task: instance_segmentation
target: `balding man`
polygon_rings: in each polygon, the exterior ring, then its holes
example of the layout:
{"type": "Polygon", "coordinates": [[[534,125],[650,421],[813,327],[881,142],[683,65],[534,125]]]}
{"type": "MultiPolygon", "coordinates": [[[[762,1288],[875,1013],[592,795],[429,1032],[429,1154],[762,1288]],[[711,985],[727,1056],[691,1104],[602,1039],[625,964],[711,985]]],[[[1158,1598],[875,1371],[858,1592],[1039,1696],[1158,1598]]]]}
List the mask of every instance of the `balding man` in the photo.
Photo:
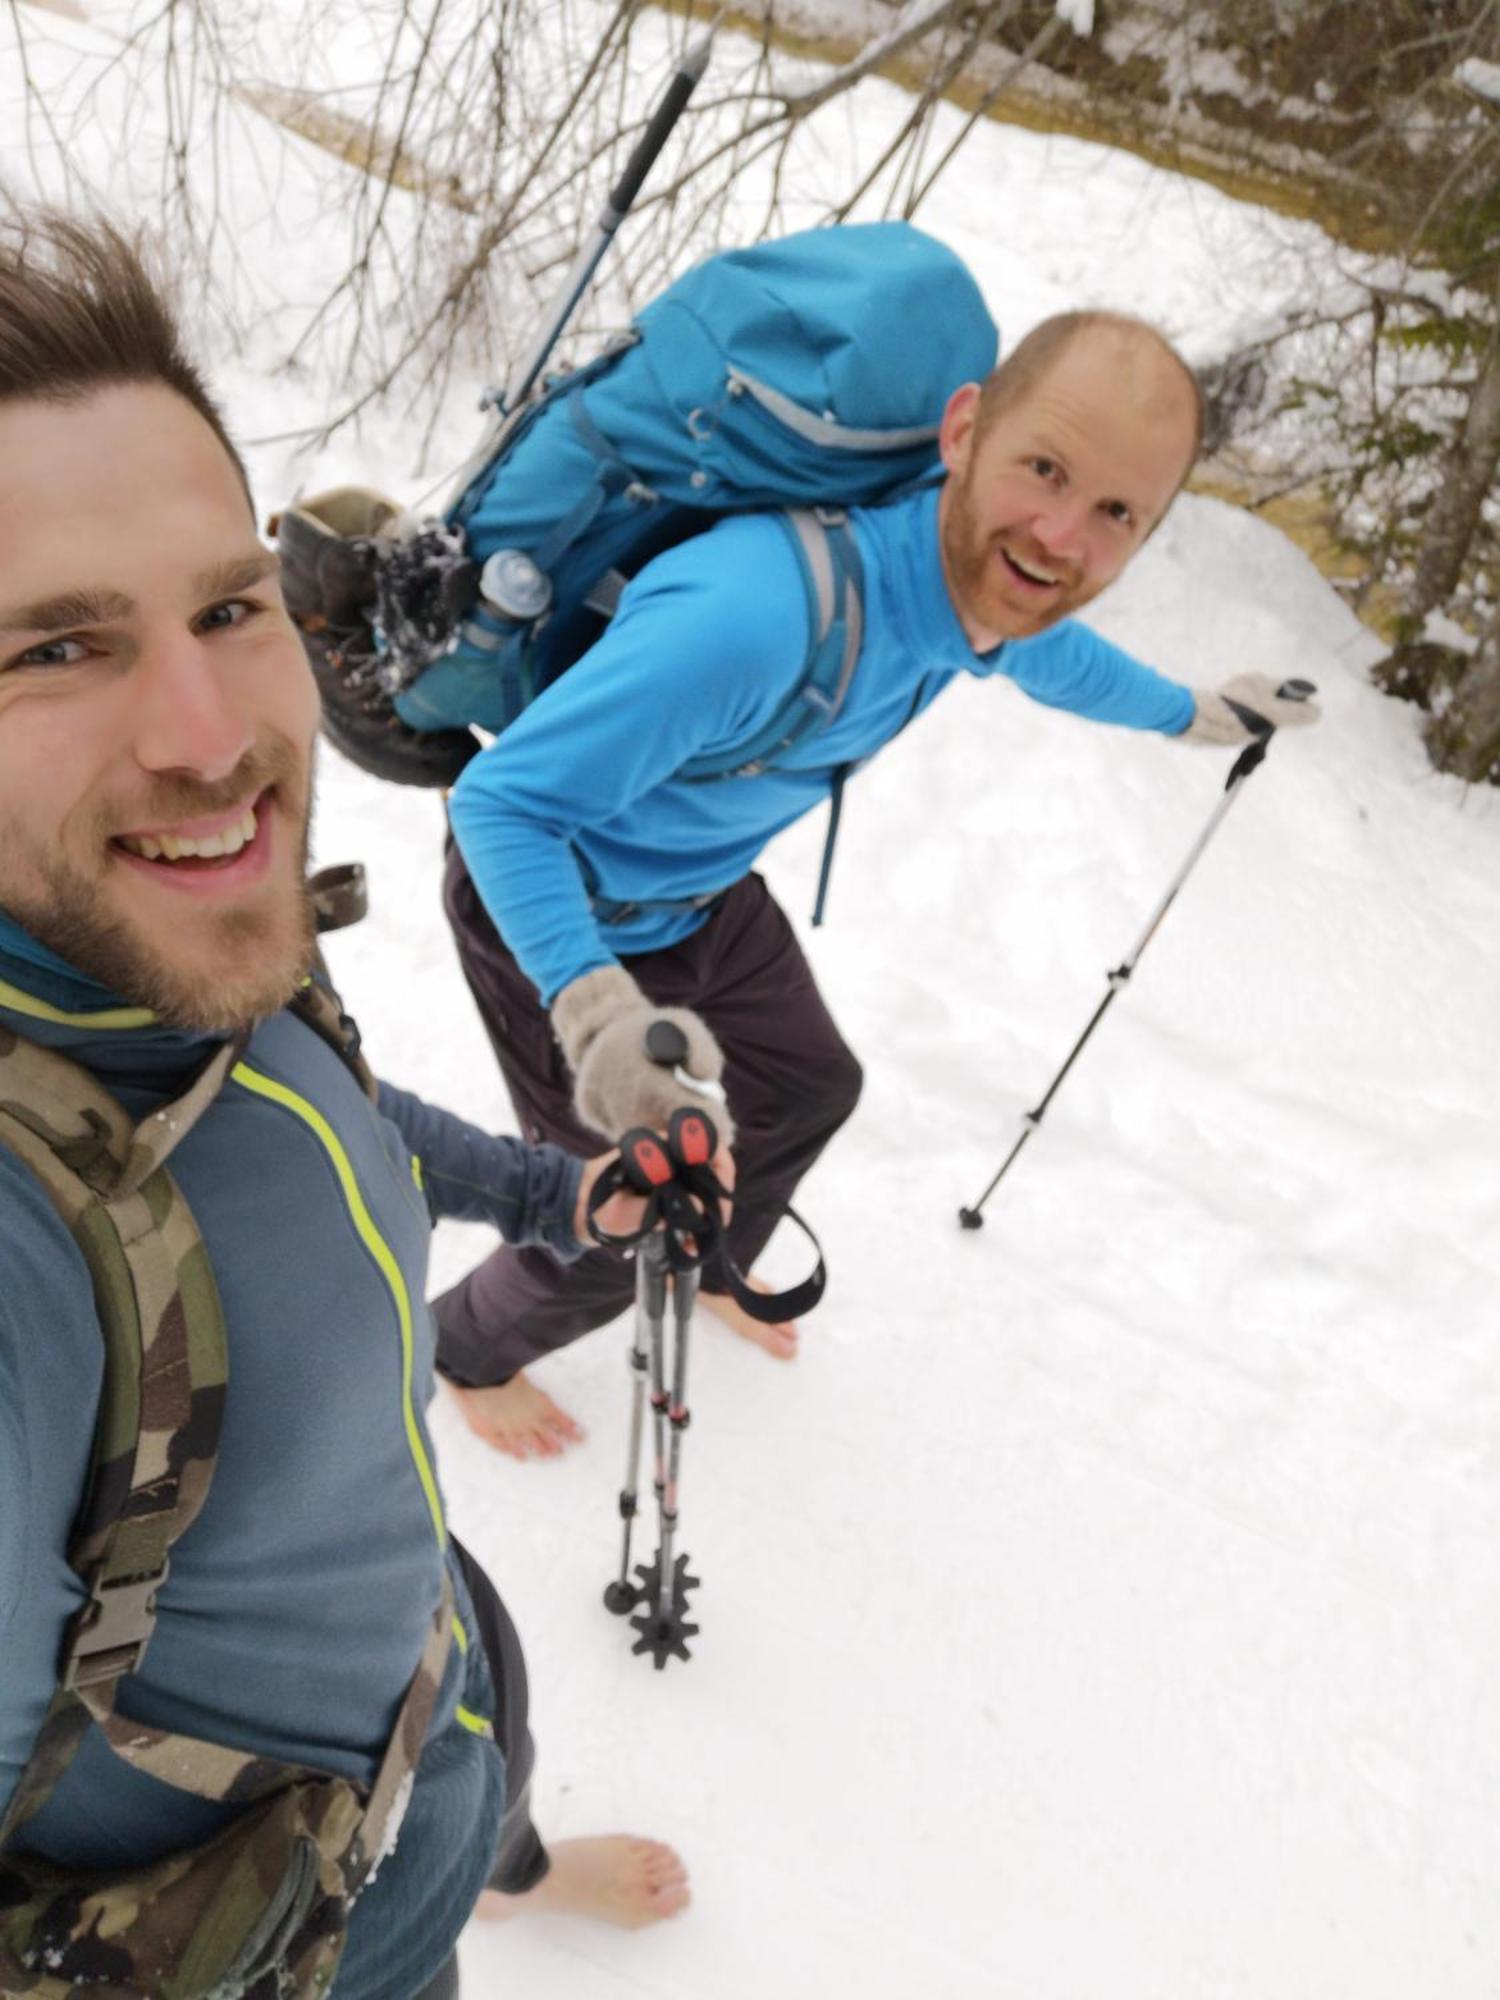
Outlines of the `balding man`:
{"type": "MultiPolygon", "coordinates": [[[[838,718],[757,776],[697,787],[676,775],[705,752],[729,764],[800,683],[809,646],[807,595],[789,542],[772,515],[736,516],[650,562],[630,586],[606,635],[466,770],[454,792],[446,903],[464,964],[525,1133],[582,1152],[598,1150],[584,1117],[649,1123],[655,1080],[639,1032],[654,1006],[687,1008],[719,1045],[740,1173],[729,1249],[748,1271],[800,1179],[856,1105],[862,1070],[829,1016],[788,923],[752,866],[771,837],[819,803],[963,674],[1006,677],[1038,701],[1102,721],[1203,742],[1241,742],[1250,734],[1235,706],[1160,676],[1071,618],[1121,574],[1163,518],[1198,453],[1203,399],[1188,367],[1154,328],[1114,313],[1073,313],[1044,322],[986,379],[951,396],[939,436],[946,477],[887,505],[850,514],[865,572],[865,638],[838,718]]],[[[524,1364],[618,1315],[631,1296],[630,1268],[604,1251],[565,1267],[540,1250],[502,1248],[438,1303],[444,1363],[473,1428],[516,1455],[554,1453],[578,1433],[571,1419],[524,1376],[524,1364]]],[[[1308,723],[1316,710],[1278,699],[1271,680],[1245,674],[1223,692],[1278,725],[1308,723]]],[[[707,1284],[704,1303],[776,1357],[796,1354],[794,1325],[760,1326],[707,1284]]]]}

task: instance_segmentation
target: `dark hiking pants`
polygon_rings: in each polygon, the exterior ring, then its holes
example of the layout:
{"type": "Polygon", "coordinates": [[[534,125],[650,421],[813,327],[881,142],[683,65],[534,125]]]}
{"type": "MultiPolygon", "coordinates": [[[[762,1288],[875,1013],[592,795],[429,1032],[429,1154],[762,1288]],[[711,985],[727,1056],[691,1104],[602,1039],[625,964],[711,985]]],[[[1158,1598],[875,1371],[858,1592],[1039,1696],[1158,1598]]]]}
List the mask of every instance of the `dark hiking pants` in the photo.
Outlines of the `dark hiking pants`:
{"type": "MultiPolygon", "coordinates": [[[[627,959],[627,968],[653,1003],[690,1007],[705,1020],[725,1052],[724,1086],[738,1128],[734,1149],[738,1175],[728,1248],[740,1270],[749,1272],[799,1181],[856,1106],[863,1074],[825,1007],[790,925],[759,876],[751,875],[727,892],[698,931],[676,945],[627,959]]],[[[595,1249],[564,1265],[540,1249],[503,1246],[436,1302],[442,1370],[471,1387],[504,1382],[531,1361],[616,1318],[634,1298],[633,1265],[614,1250],[595,1249]]],[[[522,1134],[589,1158],[607,1150],[613,1139],[587,1130],[572,1109],[572,1079],[537,994],[491,924],[455,846],[445,878],[445,905],[463,967],[507,1085],[522,1134]]]]}
{"type": "MultiPolygon", "coordinates": [[[[495,1861],[487,1886],[513,1894],[525,1893],[544,1878],[551,1864],[529,1815],[529,1789],[535,1751],[528,1724],[529,1692],[524,1657],[515,1627],[485,1572],[456,1540],[453,1548],[468,1589],[495,1690],[494,1732],[505,1759],[507,1806],[498,1837],[495,1861]]],[[[415,2000],[453,2000],[459,1989],[456,1953],[448,1959],[415,2000]]]]}

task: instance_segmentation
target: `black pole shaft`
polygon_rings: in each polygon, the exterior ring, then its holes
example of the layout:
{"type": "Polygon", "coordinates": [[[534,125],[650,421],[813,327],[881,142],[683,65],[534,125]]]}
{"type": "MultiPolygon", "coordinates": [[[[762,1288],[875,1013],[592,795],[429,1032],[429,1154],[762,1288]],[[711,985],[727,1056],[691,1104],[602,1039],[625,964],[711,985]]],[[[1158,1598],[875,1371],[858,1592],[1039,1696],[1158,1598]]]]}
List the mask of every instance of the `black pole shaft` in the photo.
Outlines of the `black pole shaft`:
{"type": "Polygon", "coordinates": [[[1109,989],[1037,1106],[1023,1114],[1022,1130],[994,1176],[974,1206],[960,1210],[960,1220],[967,1229],[981,1226],[983,1208],[1041,1122],[1054,1096],[1124,983],[1124,979],[1114,973],[1109,989]]]}
{"type": "Polygon", "coordinates": [[[500,409],[501,419],[521,406],[540,377],[548,359],[571,318],[706,69],[712,42],[713,28],[685,54],[597,219],[595,230],[574,261],[531,349],[527,352],[506,387],[500,409]]]}
{"type": "MultiPolygon", "coordinates": [[[[982,1227],[984,1207],[1040,1123],[1050,1103],[1119,992],[1127,985],[1136,965],[1246,780],[1263,762],[1275,728],[1262,717],[1231,702],[1248,727],[1260,727],[1235,760],[1218,803],[1129,956],[1108,975],[1110,986],[1038,1105],[1023,1115],[1023,1130],[974,1206],[959,1209],[960,1224],[971,1231],[982,1227]]],[[[1282,699],[1305,702],[1316,690],[1312,683],[1290,679],[1277,690],[1282,699]]]]}

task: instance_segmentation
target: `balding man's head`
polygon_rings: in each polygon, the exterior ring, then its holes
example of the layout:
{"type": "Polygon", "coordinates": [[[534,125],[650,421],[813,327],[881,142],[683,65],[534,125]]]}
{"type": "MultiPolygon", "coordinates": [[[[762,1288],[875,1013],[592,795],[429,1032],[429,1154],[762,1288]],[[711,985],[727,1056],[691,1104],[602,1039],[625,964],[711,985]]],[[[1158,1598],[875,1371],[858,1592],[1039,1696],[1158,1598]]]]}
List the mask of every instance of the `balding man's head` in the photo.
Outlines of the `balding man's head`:
{"type": "Polygon", "coordinates": [[[1157,329],[1132,316],[1101,310],[1082,310],[1053,316],[1031,330],[981,384],[975,426],[981,439],[1005,411],[1025,399],[1066,358],[1087,358],[1124,400],[1161,425],[1183,427],[1184,480],[1199,453],[1206,409],[1201,386],[1190,367],[1157,329]]]}
{"type": "Polygon", "coordinates": [[[969,383],[951,397],[942,425],[941,450],[950,475],[941,500],[942,557],[950,594],[970,640],[981,650],[1044,630],[1092,599],[1117,577],[1161,520],[1192,465],[1201,431],[1203,400],[1191,372],[1155,329],[1120,315],[1090,312],[1060,316],[1035,329],[982,385],[969,383]]]}

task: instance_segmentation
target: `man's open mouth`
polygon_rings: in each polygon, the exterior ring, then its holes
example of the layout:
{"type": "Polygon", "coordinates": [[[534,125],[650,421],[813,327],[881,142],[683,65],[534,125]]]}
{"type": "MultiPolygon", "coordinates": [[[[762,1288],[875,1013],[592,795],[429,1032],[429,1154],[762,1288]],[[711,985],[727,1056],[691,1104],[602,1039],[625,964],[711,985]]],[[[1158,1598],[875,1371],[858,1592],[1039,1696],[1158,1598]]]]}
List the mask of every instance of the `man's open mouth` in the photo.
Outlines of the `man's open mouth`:
{"type": "Polygon", "coordinates": [[[183,872],[225,871],[244,858],[262,835],[271,794],[268,789],[244,806],[190,823],[198,829],[191,833],[182,828],[161,827],[116,835],[112,844],[135,858],[183,872]]]}
{"type": "Polygon", "coordinates": [[[1061,578],[1033,563],[1024,563],[1002,547],[1000,553],[1010,572],[1027,587],[1034,589],[1052,588],[1061,582],[1061,578]]]}

